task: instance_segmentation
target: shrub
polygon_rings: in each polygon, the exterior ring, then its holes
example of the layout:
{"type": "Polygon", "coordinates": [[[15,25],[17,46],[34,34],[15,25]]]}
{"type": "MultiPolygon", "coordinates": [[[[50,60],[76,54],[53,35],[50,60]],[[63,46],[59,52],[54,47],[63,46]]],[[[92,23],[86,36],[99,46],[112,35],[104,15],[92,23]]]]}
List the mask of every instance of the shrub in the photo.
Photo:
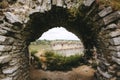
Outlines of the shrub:
{"type": "Polygon", "coordinates": [[[81,59],[82,56],[80,55],[74,55],[67,57],[60,55],[57,53],[55,53],[51,51],[47,51],[46,53],[45,51],[45,56],[47,59],[47,68],[50,70],[69,70],[73,67],[80,65],[81,59]]]}
{"type": "Polygon", "coordinates": [[[38,52],[37,50],[33,50],[32,52],[31,50],[31,55],[33,55],[38,52]]]}
{"type": "Polygon", "coordinates": [[[105,5],[106,6],[110,6],[115,10],[120,10],[120,0],[99,0],[99,3],[105,5]]]}

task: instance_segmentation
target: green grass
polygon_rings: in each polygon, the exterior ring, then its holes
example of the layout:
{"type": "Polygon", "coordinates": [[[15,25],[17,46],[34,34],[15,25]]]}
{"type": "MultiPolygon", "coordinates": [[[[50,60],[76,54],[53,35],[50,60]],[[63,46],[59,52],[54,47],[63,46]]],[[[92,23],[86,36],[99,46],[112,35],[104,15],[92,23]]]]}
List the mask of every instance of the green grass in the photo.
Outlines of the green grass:
{"type": "Polygon", "coordinates": [[[29,46],[29,50],[30,52],[34,51],[38,51],[39,53],[39,51],[44,49],[45,50],[50,50],[50,48],[51,50],[50,45],[45,44],[47,45],[40,44],[38,45],[31,45],[29,46]]]}

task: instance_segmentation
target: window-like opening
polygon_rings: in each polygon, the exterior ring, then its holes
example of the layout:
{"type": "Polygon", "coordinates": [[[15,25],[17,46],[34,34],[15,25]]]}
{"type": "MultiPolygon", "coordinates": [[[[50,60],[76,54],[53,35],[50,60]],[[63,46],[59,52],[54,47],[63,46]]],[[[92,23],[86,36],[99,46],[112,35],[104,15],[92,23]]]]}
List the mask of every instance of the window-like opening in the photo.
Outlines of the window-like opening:
{"type": "Polygon", "coordinates": [[[44,78],[46,78],[51,75],[56,73],[58,75],[54,75],[53,77],[57,76],[58,79],[61,74],[64,79],[65,79],[64,74],[67,73],[68,76],[70,71],[71,74],[72,72],[73,74],[75,68],[75,72],[76,70],[80,68],[82,71],[82,68],[86,70],[84,71],[89,73],[89,70],[95,71],[93,69],[86,65],[84,65],[83,56],[84,56],[84,52],[85,50],[81,40],[76,36],[72,33],[66,30],[65,28],[61,27],[56,27],[51,29],[46,32],[44,32],[42,36],[37,40],[34,43],[33,41],[29,47],[29,50],[31,54],[31,64],[35,69],[34,71],[34,68],[32,74],[36,74],[33,72],[39,72],[35,75],[44,74],[49,76],[46,77],[45,75],[44,78]],[[61,72],[61,71],[65,71],[65,72],[61,72]],[[53,72],[56,71],[58,72],[53,72]],[[49,73],[50,71],[50,75],[49,73]],[[81,66],[83,67],[80,67],[81,66]]]}

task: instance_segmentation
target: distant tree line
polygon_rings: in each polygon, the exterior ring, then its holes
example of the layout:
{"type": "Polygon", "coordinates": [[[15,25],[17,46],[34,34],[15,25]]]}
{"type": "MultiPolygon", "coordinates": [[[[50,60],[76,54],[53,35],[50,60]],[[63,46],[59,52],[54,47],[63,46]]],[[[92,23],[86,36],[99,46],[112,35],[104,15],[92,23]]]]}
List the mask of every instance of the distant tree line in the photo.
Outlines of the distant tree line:
{"type": "Polygon", "coordinates": [[[48,44],[49,45],[51,41],[49,40],[36,40],[35,42],[31,42],[31,45],[47,45],[48,44]]]}

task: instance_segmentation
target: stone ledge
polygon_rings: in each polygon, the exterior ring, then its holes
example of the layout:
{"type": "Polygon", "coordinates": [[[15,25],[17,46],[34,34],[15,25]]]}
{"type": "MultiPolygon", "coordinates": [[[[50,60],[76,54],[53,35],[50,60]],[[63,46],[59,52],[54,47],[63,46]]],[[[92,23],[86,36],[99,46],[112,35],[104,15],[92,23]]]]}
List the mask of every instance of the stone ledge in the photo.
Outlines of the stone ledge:
{"type": "Polygon", "coordinates": [[[2,36],[0,36],[0,44],[12,44],[14,41],[14,39],[10,37],[2,36]]]}
{"type": "Polygon", "coordinates": [[[7,52],[12,50],[12,46],[2,45],[0,45],[0,52],[7,52]]]}
{"type": "Polygon", "coordinates": [[[11,74],[15,72],[20,66],[16,65],[15,66],[6,68],[5,70],[3,67],[2,72],[5,74],[11,74]]]}
{"type": "Polygon", "coordinates": [[[95,0],[84,0],[83,4],[85,5],[83,6],[90,7],[93,3],[94,1],[95,3],[95,0]]]}
{"type": "Polygon", "coordinates": [[[105,24],[106,25],[120,18],[120,11],[117,11],[103,18],[103,20],[105,24]]]}
{"type": "Polygon", "coordinates": [[[103,17],[107,15],[112,12],[112,8],[110,7],[108,7],[102,10],[102,11],[98,13],[99,17],[103,17]]]}
{"type": "Polygon", "coordinates": [[[101,71],[99,67],[97,67],[97,69],[101,75],[108,79],[112,77],[112,75],[107,72],[105,72],[101,71]]]}
{"type": "Polygon", "coordinates": [[[0,64],[3,64],[8,62],[12,59],[11,55],[6,55],[4,56],[0,56],[0,64]]]}
{"type": "Polygon", "coordinates": [[[120,51],[120,46],[109,46],[108,49],[112,51],[117,51],[115,52],[120,51]]]}
{"type": "Polygon", "coordinates": [[[119,27],[115,24],[113,23],[109,25],[104,28],[104,30],[114,30],[118,28],[119,27]]]}
{"type": "Polygon", "coordinates": [[[0,28],[0,35],[5,35],[9,32],[0,28]]]}
{"type": "Polygon", "coordinates": [[[109,54],[112,54],[114,57],[119,58],[120,58],[120,52],[117,52],[113,51],[109,54]]]}
{"type": "Polygon", "coordinates": [[[120,59],[113,56],[112,55],[112,60],[118,64],[120,65],[120,59]]]}
{"type": "Polygon", "coordinates": [[[109,41],[111,45],[116,46],[120,45],[120,37],[116,37],[109,40],[109,41]]]}
{"type": "Polygon", "coordinates": [[[11,77],[8,77],[0,79],[1,80],[13,80],[13,78],[11,77]]]}
{"type": "Polygon", "coordinates": [[[10,12],[5,12],[7,13],[4,13],[8,21],[8,22],[13,23],[17,23],[18,22],[22,24],[22,22],[19,17],[10,12]]]}
{"type": "Polygon", "coordinates": [[[112,38],[119,36],[120,36],[120,29],[118,29],[116,30],[109,33],[109,34],[111,37],[112,38]]]}

